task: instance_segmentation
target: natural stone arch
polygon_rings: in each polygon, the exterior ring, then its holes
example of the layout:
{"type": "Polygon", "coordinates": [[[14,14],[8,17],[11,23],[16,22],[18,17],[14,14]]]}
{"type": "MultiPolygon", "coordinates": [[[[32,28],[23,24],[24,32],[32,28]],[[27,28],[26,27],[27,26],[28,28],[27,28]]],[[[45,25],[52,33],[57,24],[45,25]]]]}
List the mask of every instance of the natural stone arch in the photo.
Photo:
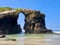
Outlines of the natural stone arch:
{"type": "Polygon", "coordinates": [[[17,24],[17,20],[20,13],[23,13],[25,17],[25,22],[24,27],[25,33],[43,33],[52,32],[52,31],[47,29],[45,23],[45,15],[41,13],[39,12],[41,11],[31,10],[23,9],[19,10],[12,10],[5,12],[7,11],[0,13],[0,22],[2,22],[4,23],[1,23],[0,25],[1,27],[0,30],[1,31],[2,29],[2,33],[3,32],[7,31],[9,33],[7,34],[11,34],[14,33],[12,34],[20,33],[21,32],[21,28],[20,25],[17,24]],[[1,20],[2,20],[3,21],[1,21],[1,20]],[[6,29],[6,27],[7,27],[7,28],[6,29]],[[2,25],[1,24],[3,25],[1,26],[2,25]]]}
{"type": "Polygon", "coordinates": [[[41,11],[31,10],[25,10],[25,9],[20,12],[23,13],[25,16],[25,23],[24,27],[25,33],[41,33],[41,29],[43,32],[43,29],[46,33],[47,31],[45,25],[45,15],[41,13],[39,12],[41,11]],[[38,29],[37,27],[38,25],[38,29]],[[36,25],[37,25],[37,26],[36,27],[36,25]]]}

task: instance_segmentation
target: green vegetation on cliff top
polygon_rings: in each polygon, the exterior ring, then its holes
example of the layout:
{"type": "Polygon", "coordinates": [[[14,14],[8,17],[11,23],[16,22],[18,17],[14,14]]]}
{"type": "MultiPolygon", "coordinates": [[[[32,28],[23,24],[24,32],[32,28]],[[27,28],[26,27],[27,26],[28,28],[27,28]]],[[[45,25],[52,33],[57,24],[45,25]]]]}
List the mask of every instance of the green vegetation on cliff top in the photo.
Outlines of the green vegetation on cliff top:
{"type": "Polygon", "coordinates": [[[22,8],[15,8],[15,10],[22,10],[22,8]]]}
{"type": "Polygon", "coordinates": [[[0,7],[0,12],[12,10],[12,8],[6,7],[0,7]]]}
{"type": "Polygon", "coordinates": [[[16,10],[19,11],[23,9],[21,8],[17,8],[13,9],[9,7],[0,7],[0,12],[12,10],[16,10]]]}

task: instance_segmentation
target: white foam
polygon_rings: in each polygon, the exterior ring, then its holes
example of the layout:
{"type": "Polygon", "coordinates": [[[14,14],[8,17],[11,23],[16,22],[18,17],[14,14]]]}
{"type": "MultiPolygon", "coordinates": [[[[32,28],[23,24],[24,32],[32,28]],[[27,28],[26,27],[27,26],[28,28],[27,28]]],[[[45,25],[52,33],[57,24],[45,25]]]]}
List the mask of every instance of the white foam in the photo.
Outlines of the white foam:
{"type": "Polygon", "coordinates": [[[59,33],[60,35],[60,31],[52,31],[55,33],[59,33]]]}

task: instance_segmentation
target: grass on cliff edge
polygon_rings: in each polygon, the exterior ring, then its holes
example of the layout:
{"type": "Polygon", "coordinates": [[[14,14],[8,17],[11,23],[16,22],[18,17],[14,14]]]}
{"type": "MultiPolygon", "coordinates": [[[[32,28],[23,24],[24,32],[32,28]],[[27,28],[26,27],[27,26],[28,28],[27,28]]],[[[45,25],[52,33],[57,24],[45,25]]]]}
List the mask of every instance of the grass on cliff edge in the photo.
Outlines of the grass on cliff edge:
{"type": "Polygon", "coordinates": [[[8,7],[0,7],[0,12],[12,10],[17,10],[18,11],[23,9],[21,8],[15,8],[15,9],[8,7]]]}
{"type": "Polygon", "coordinates": [[[6,7],[0,7],[0,12],[12,10],[12,8],[6,7]]]}

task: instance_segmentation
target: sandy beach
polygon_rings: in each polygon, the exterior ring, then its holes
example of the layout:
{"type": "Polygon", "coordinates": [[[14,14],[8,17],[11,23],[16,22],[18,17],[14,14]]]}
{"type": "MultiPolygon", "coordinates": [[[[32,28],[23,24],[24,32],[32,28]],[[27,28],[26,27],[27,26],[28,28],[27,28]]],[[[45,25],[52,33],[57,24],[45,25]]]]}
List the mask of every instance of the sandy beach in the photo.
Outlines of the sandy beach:
{"type": "Polygon", "coordinates": [[[26,36],[28,37],[24,37],[16,38],[16,41],[8,40],[10,41],[0,38],[0,45],[59,45],[60,43],[60,35],[48,35],[42,38],[43,37],[33,37],[35,36],[31,37],[26,36]]]}
{"type": "Polygon", "coordinates": [[[60,43],[60,35],[56,35],[50,34],[52,35],[47,35],[47,36],[43,38],[39,37],[31,37],[33,38],[29,37],[31,38],[26,38],[25,42],[26,40],[25,45],[59,45],[60,43]]]}

